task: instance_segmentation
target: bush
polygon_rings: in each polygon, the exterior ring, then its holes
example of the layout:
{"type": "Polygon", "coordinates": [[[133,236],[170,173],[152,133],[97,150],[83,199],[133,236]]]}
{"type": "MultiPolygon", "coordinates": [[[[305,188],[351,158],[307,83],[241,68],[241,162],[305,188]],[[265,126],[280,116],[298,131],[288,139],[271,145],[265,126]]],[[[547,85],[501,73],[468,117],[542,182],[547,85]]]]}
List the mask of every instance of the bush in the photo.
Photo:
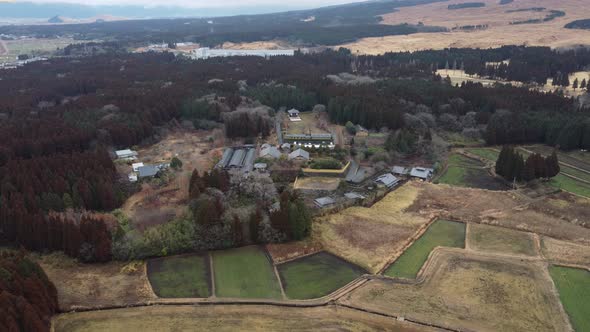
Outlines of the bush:
{"type": "Polygon", "coordinates": [[[174,169],[177,170],[182,168],[183,164],[181,160],[179,158],[175,157],[173,158],[172,158],[170,166],[174,169]]]}
{"type": "Polygon", "coordinates": [[[339,161],[333,158],[324,158],[322,159],[317,159],[312,161],[310,165],[310,168],[315,169],[341,169],[343,164],[339,161]]]}

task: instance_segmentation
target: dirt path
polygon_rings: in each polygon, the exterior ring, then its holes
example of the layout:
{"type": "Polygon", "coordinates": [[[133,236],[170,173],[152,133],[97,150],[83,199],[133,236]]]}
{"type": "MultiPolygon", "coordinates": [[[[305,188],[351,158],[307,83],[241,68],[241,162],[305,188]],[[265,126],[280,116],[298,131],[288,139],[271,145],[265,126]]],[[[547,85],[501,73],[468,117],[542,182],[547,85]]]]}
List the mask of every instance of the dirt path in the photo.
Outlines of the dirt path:
{"type": "Polygon", "coordinates": [[[4,41],[0,40],[0,56],[2,56],[8,54],[8,48],[4,41]]]}

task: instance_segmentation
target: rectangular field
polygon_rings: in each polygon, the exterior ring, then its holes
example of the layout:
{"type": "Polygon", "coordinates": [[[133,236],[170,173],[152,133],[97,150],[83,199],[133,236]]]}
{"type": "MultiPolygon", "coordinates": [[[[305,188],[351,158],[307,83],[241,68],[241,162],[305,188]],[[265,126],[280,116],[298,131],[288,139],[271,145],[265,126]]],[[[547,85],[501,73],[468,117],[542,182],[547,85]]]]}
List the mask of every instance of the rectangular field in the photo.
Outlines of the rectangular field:
{"type": "Polygon", "coordinates": [[[559,292],[560,299],[569,317],[575,331],[590,331],[590,272],[586,270],[557,266],[550,266],[549,271],[559,292]]]}
{"type": "Polygon", "coordinates": [[[575,243],[559,240],[544,236],[541,240],[541,248],[544,256],[550,261],[554,263],[562,263],[583,265],[590,267],[590,246],[587,246],[575,243]]]}
{"type": "Polygon", "coordinates": [[[494,162],[498,159],[499,153],[499,152],[489,148],[468,148],[470,149],[466,149],[466,151],[473,154],[488,160],[490,161],[494,161],[494,162]]]}
{"type": "Polygon", "coordinates": [[[340,186],[341,179],[336,177],[299,177],[294,185],[294,189],[307,190],[314,190],[331,191],[335,191],[340,186]]]}
{"type": "Polygon", "coordinates": [[[562,174],[559,174],[553,178],[549,182],[550,186],[564,190],[578,195],[590,198],[590,185],[577,181],[562,174]]]}
{"type": "Polygon", "coordinates": [[[351,264],[335,256],[325,252],[321,252],[316,254],[298,259],[279,265],[278,268],[287,297],[294,299],[307,299],[318,298],[329,294],[340,288],[366,272],[359,267],[351,264]]]}
{"type": "Polygon", "coordinates": [[[217,297],[236,297],[259,298],[281,298],[281,292],[279,284],[268,256],[262,248],[255,246],[213,252],[213,262],[216,293],[217,297]]]}
{"type": "Polygon", "coordinates": [[[478,224],[469,224],[469,232],[468,239],[469,247],[481,251],[485,251],[525,255],[532,256],[536,255],[535,246],[532,235],[528,233],[513,230],[505,228],[478,224]]]}
{"type": "Polygon", "coordinates": [[[413,279],[417,274],[427,259],[431,251],[437,246],[454,247],[458,247],[463,248],[465,241],[465,224],[457,222],[442,220],[438,220],[433,223],[423,235],[417,240],[389,267],[384,272],[385,276],[413,279]]]}
{"type": "Polygon", "coordinates": [[[207,253],[192,255],[173,257],[154,259],[149,261],[147,267],[148,277],[154,291],[159,297],[168,298],[180,298],[209,297],[211,293],[209,262],[207,253]]]}
{"type": "Polygon", "coordinates": [[[484,166],[480,161],[469,158],[460,154],[453,154],[449,157],[448,166],[445,173],[435,182],[456,186],[494,190],[503,190],[507,188],[501,181],[491,176],[483,166],[484,166]]]}

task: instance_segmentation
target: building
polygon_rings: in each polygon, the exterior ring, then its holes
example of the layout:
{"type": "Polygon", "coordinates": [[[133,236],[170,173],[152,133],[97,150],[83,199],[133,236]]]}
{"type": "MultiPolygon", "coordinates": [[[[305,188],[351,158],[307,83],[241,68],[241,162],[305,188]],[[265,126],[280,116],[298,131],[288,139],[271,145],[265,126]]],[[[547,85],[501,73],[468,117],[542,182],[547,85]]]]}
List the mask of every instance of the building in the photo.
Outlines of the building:
{"type": "Polygon", "coordinates": [[[137,173],[130,173],[128,176],[129,181],[132,182],[137,182],[138,180],[138,178],[137,173]]]}
{"type": "Polygon", "coordinates": [[[117,159],[128,160],[133,160],[137,159],[138,153],[135,151],[128,149],[124,149],[126,150],[121,150],[115,151],[115,152],[117,159]]]}
{"type": "Polygon", "coordinates": [[[310,153],[302,149],[297,149],[288,155],[288,159],[291,160],[301,160],[306,161],[310,159],[310,153]]]}
{"type": "Polygon", "coordinates": [[[132,166],[133,172],[138,172],[138,168],[144,166],[143,162],[138,162],[140,163],[133,163],[132,166]]]}
{"type": "Polygon", "coordinates": [[[430,179],[434,172],[434,170],[430,168],[416,167],[415,167],[411,170],[410,175],[411,177],[418,178],[423,180],[427,180],[430,179]]]}
{"type": "Polygon", "coordinates": [[[330,197],[321,197],[323,198],[318,198],[314,200],[315,205],[319,207],[319,208],[323,208],[334,204],[336,203],[335,200],[330,197]]]}
{"type": "Polygon", "coordinates": [[[288,110],[287,112],[289,116],[290,121],[295,122],[302,121],[302,119],[300,117],[300,111],[299,111],[296,109],[290,109],[292,110],[288,110]]]}
{"type": "Polygon", "coordinates": [[[392,168],[392,172],[394,175],[403,176],[408,175],[410,171],[410,170],[404,167],[400,166],[395,166],[392,168]]]}
{"type": "Polygon", "coordinates": [[[354,200],[359,199],[365,199],[365,196],[362,195],[354,192],[348,192],[350,193],[345,193],[344,195],[346,198],[354,200]]]}
{"type": "Polygon", "coordinates": [[[276,159],[280,158],[281,154],[281,153],[278,148],[277,148],[273,146],[268,146],[270,147],[263,148],[260,153],[260,158],[276,159]]]}
{"type": "Polygon", "coordinates": [[[191,57],[195,59],[206,59],[216,57],[246,56],[256,56],[268,58],[274,56],[294,56],[296,50],[270,50],[266,49],[252,50],[222,49],[211,49],[206,47],[204,48],[199,48],[192,51],[191,57]]]}
{"type": "Polygon", "coordinates": [[[265,172],[267,169],[268,165],[265,163],[255,163],[254,165],[254,169],[260,172],[265,172]]]}
{"type": "Polygon", "coordinates": [[[140,178],[153,177],[157,175],[161,169],[159,166],[155,165],[146,165],[138,168],[138,178],[140,178]]]}
{"type": "Polygon", "coordinates": [[[289,143],[285,143],[281,145],[281,149],[284,151],[289,151],[291,149],[291,145],[289,143]]]}
{"type": "Polygon", "coordinates": [[[290,143],[294,146],[298,146],[308,148],[328,148],[333,149],[335,146],[333,142],[333,138],[332,134],[323,133],[321,134],[286,134],[283,138],[285,142],[290,143]]]}
{"type": "Polygon", "coordinates": [[[386,174],[380,176],[374,181],[377,183],[383,185],[388,188],[392,188],[398,184],[400,180],[390,173],[386,173],[386,174]]]}
{"type": "Polygon", "coordinates": [[[240,147],[232,148],[226,148],[223,154],[221,159],[216,166],[217,168],[228,169],[240,169],[248,172],[252,170],[254,165],[254,161],[256,156],[256,149],[250,145],[240,147]]]}

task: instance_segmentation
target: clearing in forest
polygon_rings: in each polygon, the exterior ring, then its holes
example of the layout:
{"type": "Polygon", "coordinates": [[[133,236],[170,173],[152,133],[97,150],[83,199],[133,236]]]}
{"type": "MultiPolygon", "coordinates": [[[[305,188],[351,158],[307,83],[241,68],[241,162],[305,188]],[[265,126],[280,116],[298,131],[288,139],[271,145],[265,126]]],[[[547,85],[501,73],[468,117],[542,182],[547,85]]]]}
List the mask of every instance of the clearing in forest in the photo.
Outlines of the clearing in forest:
{"type": "Polygon", "coordinates": [[[153,259],[148,262],[147,271],[150,282],[154,291],[159,297],[168,298],[185,298],[208,297],[211,295],[209,260],[207,254],[190,255],[153,259]]]}
{"type": "Polygon", "coordinates": [[[212,252],[214,272],[215,289],[217,297],[237,297],[260,298],[281,298],[281,292],[279,284],[268,256],[264,250],[257,246],[250,246],[237,249],[232,249],[212,252]]]}
{"type": "Polygon", "coordinates": [[[287,297],[291,299],[307,299],[318,298],[329,294],[340,288],[365,273],[362,269],[326,252],[321,252],[316,254],[298,259],[279,265],[278,268],[287,297]]]}
{"type": "Polygon", "coordinates": [[[501,227],[492,226],[477,224],[470,224],[468,238],[469,247],[479,251],[498,252],[502,253],[532,256],[536,255],[535,246],[532,234],[513,230],[501,227]]]}
{"type": "Polygon", "coordinates": [[[550,266],[549,271],[559,292],[559,296],[564,307],[570,318],[572,324],[575,331],[590,331],[590,272],[586,270],[559,266],[550,266]]]}
{"type": "Polygon", "coordinates": [[[465,224],[457,222],[442,220],[436,220],[421,237],[417,240],[389,267],[383,272],[386,276],[412,279],[416,277],[421,268],[426,261],[431,251],[438,246],[453,247],[463,248],[465,241],[465,224]]]}

